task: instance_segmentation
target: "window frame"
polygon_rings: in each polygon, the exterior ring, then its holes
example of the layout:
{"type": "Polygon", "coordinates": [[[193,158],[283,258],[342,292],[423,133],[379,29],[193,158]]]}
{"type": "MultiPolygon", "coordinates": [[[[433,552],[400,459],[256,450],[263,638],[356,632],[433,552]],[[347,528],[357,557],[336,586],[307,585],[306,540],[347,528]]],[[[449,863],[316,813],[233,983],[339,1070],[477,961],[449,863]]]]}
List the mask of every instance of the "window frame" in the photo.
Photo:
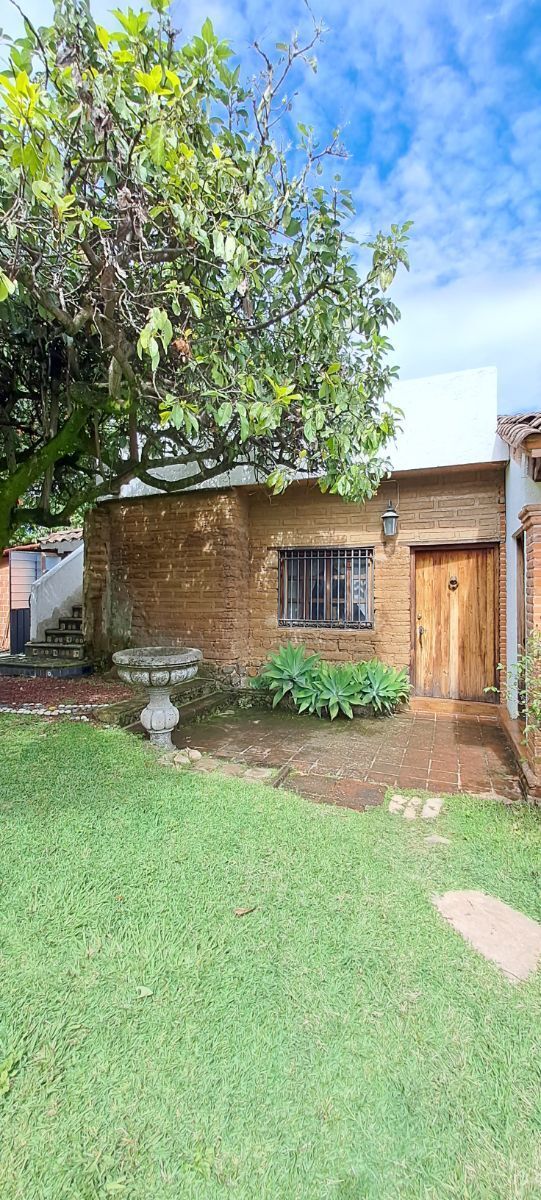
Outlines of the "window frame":
{"type": "MultiPolygon", "coordinates": [[[[278,547],[278,626],[285,628],[305,628],[358,631],[375,629],[374,607],[375,546],[355,546],[325,546],[278,547]],[[309,577],[307,569],[302,572],[302,586],[304,590],[303,618],[287,616],[288,594],[288,565],[297,563],[297,590],[301,583],[300,562],[312,564],[309,577]],[[366,620],[354,620],[352,614],[354,603],[361,604],[353,599],[354,562],[365,564],[364,575],[366,582],[366,620]],[[310,602],[309,591],[314,585],[318,586],[321,577],[319,571],[323,559],[324,595],[316,598],[316,609],[323,605],[323,615],[312,619],[306,615],[310,602]],[[333,560],[338,564],[338,598],[332,599],[332,570],[333,560]],[[345,618],[327,616],[335,604],[338,611],[343,603],[345,618]],[[344,596],[340,596],[340,567],[343,562],[344,570],[344,596]],[[315,560],[316,574],[313,580],[313,564],[315,560]]],[[[363,578],[359,572],[359,579],[363,578]]]]}

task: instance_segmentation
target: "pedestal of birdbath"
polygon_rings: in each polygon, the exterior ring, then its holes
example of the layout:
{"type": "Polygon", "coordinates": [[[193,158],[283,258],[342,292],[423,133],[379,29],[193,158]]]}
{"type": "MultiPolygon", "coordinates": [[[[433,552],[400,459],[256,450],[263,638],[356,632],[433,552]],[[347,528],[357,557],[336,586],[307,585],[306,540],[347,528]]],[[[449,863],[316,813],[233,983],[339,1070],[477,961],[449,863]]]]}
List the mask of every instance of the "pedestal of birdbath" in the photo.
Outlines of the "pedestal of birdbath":
{"type": "Polygon", "coordinates": [[[112,655],[119,677],[126,683],[146,687],[149,692],[149,702],[141,713],[140,720],[148,734],[151,742],[165,751],[173,749],[171,734],[179,722],[179,711],[170,698],[171,689],[178,684],[193,678],[197,673],[202,654],[201,650],[185,647],[175,648],[158,646],[121,650],[112,655]]]}

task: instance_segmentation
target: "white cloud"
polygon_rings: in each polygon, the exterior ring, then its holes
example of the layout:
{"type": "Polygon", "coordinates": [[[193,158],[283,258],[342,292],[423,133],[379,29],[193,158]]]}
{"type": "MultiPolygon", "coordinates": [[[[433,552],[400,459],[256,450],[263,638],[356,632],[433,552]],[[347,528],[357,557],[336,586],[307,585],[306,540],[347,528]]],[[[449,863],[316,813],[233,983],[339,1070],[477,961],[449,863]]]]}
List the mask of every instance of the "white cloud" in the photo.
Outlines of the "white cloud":
{"type": "Polygon", "coordinates": [[[418,287],[409,280],[398,285],[396,298],[402,311],[402,320],[391,333],[402,378],[413,378],[433,373],[496,365],[498,369],[499,411],[508,411],[541,408],[541,339],[539,335],[541,304],[541,273],[516,270],[503,273],[464,274],[434,291],[430,285],[418,287]]]}

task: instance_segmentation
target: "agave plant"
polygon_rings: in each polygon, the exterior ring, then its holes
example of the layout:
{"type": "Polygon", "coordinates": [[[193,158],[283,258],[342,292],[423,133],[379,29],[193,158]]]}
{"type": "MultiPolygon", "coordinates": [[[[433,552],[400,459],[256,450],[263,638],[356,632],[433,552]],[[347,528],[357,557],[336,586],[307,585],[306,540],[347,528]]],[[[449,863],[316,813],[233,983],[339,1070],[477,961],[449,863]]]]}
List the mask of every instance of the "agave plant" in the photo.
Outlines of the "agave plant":
{"type": "Polygon", "coordinates": [[[361,704],[359,684],[357,680],[354,667],[350,664],[338,665],[323,663],[314,681],[316,690],[316,694],[313,709],[321,715],[323,708],[327,710],[331,720],[335,719],[339,712],[351,719],[353,715],[353,705],[361,704]]]}
{"type": "Polygon", "coordinates": [[[354,670],[359,693],[362,698],[358,701],[361,705],[371,707],[376,713],[387,714],[393,711],[399,703],[405,702],[408,698],[411,690],[406,669],[398,671],[375,658],[367,662],[359,663],[354,670]]]}
{"type": "Polygon", "coordinates": [[[333,721],[340,712],[349,718],[353,717],[353,707],[369,707],[377,714],[388,714],[409,697],[410,686],[406,670],[399,671],[382,663],[377,658],[356,664],[335,664],[323,662],[317,654],[309,654],[303,646],[287,643],[271,654],[253,683],[255,687],[270,689],[273,693],[273,708],[289,694],[299,713],[316,713],[321,717],[325,712],[333,721]]]}
{"type": "Polygon", "coordinates": [[[314,676],[320,665],[320,660],[318,655],[308,653],[303,646],[297,646],[292,643],[287,643],[271,654],[259,673],[258,679],[274,692],[273,708],[290,692],[296,704],[297,698],[307,688],[311,687],[314,676]]]}

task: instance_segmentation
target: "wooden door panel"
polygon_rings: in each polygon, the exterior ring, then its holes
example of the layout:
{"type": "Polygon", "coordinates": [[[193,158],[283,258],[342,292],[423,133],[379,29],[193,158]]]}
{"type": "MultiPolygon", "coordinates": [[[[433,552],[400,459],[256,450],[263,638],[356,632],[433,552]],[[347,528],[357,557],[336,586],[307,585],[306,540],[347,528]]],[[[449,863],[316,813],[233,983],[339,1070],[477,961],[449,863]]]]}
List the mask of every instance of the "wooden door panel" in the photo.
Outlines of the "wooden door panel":
{"type": "Polygon", "coordinates": [[[414,685],[417,694],[437,697],[487,701],[492,698],[483,689],[495,685],[498,623],[497,604],[497,559],[494,547],[473,547],[424,550],[416,552],[415,563],[414,685]],[[419,625],[424,631],[419,639],[419,625]]]}

